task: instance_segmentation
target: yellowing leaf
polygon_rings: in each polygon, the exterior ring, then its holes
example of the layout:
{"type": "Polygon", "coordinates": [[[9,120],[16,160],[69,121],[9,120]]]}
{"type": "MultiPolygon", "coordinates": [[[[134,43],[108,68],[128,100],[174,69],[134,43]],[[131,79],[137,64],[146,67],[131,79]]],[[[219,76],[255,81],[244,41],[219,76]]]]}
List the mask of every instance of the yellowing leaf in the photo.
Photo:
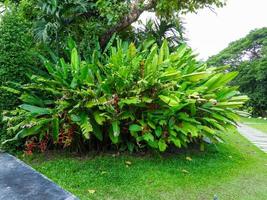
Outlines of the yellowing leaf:
{"type": "Polygon", "coordinates": [[[192,161],[192,158],[188,156],[187,155],[186,160],[191,161],[192,161]]]}
{"type": "Polygon", "coordinates": [[[90,189],[87,191],[91,194],[93,194],[97,191],[96,190],[90,189]]]}
{"type": "Polygon", "coordinates": [[[129,161],[125,161],[125,164],[129,165],[133,164],[129,161]]]}
{"type": "Polygon", "coordinates": [[[183,168],[182,172],[188,174],[190,172],[188,171],[184,169],[183,168]]]}

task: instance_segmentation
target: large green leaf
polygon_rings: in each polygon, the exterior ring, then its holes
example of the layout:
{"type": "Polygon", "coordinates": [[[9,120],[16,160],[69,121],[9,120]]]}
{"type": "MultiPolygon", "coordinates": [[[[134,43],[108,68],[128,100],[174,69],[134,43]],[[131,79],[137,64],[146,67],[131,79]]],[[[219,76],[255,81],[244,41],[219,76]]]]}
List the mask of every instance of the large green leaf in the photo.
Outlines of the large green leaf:
{"type": "Polygon", "coordinates": [[[92,121],[92,124],[91,122],[93,129],[93,133],[96,137],[98,140],[103,141],[103,135],[102,131],[100,127],[96,122],[92,121]]]}
{"type": "Polygon", "coordinates": [[[26,137],[32,136],[35,135],[40,135],[41,131],[41,129],[45,128],[45,129],[47,128],[47,124],[51,122],[51,119],[45,119],[41,120],[38,124],[33,126],[29,128],[24,128],[19,131],[14,138],[10,139],[7,140],[2,143],[5,144],[9,142],[14,141],[25,138],[26,137]]]}
{"type": "Polygon", "coordinates": [[[167,147],[167,145],[165,141],[166,140],[160,139],[158,143],[159,149],[161,152],[165,151],[167,147]]]}
{"type": "Polygon", "coordinates": [[[159,98],[164,102],[170,106],[173,107],[178,106],[180,102],[179,98],[178,98],[174,96],[170,97],[171,96],[159,95],[159,98]]]}
{"type": "Polygon", "coordinates": [[[32,113],[33,114],[41,115],[45,115],[52,114],[53,112],[53,110],[48,108],[44,108],[32,105],[27,104],[23,104],[19,106],[19,107],[32,113]]]}
{"type": "Polygon", "coordinates": [[[211,72],[207,71],[203,72],[197,72],[190,74],[183,75],[182,78],[185,78],[193,82],[196,82],[209,77],[211,74],[211,72]]]}
{"type": "Polygon", "coordinates": [[[100,125],[104,125],[103,124],[106,120],[105,116],[103,115],[105,114],[98,111],[97,111],[93,113],[95,121],[100,125]]]}
{"type": "Polygon", "coordinates": [[[71,53],[71,60],[72,74],[74,75],[78,72],[80,64],[80,60],[77,49],[75,48],[74,48],[71,53]]]}
{"type": "Polygon", "coordinates": [[[52,129],[53,137],[53,141],[56,142],[58,141],[59,133],[59,119],[60,118],[56,117],[54,119],[53,117],[52,124],[52,129]]]}
{"type": "Polygon", "coordinates": [[[114,137],[118,137],[120,134],[120,132],[119,121],[115,120],[117,121],[113,121],[112,124],[112,128],[114,136],[114,137]]]}
{"type": "Polygon", "coordinates": [[[132,132],[137,132],[142,131],[142,126],[136,124],[132,124],[131,126],[130,124],[129,130],[132,132]]]}

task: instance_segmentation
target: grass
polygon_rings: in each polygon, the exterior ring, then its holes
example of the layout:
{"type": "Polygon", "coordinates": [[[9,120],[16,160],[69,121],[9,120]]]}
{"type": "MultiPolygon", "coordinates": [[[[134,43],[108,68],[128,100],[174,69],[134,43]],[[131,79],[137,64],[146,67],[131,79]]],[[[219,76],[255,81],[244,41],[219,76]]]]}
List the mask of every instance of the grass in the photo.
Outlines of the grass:
{"type": "Polygon", "coordinates": [[[138,156],[136,155],[126,155],[114,156],[107,154],[94,156],[78,157],[62,154],[48,155],[35,155],[32,157],[26,157],[23,159],[36,169],[47,176],[65,189],[73,193],[81,199],[84,200],[90,199],[95,200],[126,200],[153,200],[155,199],[168,200],[180,199],[185,200],[212,200],[215,194],[221,200],[267,200],[267,156],[238,134],[229,134],[223,137],[226,142],[217,146],[209,146],[205,152],[200,152],[191,150],[183,153],[159,156],[155,155],[138,156]],[[127,166],[126,162],[131,162],[127,166]]]}
{"type": "Polygon", "coordinates": [[[267,133],[267,120],[255,118],[242,118],[241,121],[242,123],[246,124],[251,127],[255,128],[259,130],[267,133]]]}

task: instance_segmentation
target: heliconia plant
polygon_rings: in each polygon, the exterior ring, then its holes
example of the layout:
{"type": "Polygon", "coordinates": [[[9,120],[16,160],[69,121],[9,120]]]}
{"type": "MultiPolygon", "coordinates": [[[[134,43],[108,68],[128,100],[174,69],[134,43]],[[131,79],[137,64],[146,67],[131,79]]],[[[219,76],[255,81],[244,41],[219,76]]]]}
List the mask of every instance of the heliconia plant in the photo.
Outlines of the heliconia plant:
{"type": "Polygon", "coordinates": [[[137,48],[133,43],[129,44],[118,40],[116,46],[111,46],[102,53],[95,50],[87,61],[82,61],[76,48],[72,49],[69,63],[62,58],[55,64],[45,59],[45,66],[48,72],[46,76],[31,76],[32,83],[21,86],[21,91],[13,91],[21,94],[20,99],[23,103],[16,109],[5,114],[4,119],[8,125],[8,131],[17,135],[6,142],[20,140],[28,140],[35,137],[40,141],[49,139],[54,146],[67,146],[76,144],[74,138],[78,138],[85,144],[90,145],[93,141],[101,145],[107,144],[119,147],[126,147],[131,151],[149,147],[164,152],[170,145],[178,148],[187,147],[189,143],[208,141],[215,142],[219,140],[221,135],[234,128],[239,115],[244,113],[238,109],[248,100],[247,96],[240,95],[236,87],[232,87],[228,83],[237,76],[237,72],[227,72],[226,67],[216,68],[211,68],[197,61],[189,48],[184,45],[180,46],[176,51],[170,53],[166,40],[160,48],[152,42],[146,42],[137,48]]]}

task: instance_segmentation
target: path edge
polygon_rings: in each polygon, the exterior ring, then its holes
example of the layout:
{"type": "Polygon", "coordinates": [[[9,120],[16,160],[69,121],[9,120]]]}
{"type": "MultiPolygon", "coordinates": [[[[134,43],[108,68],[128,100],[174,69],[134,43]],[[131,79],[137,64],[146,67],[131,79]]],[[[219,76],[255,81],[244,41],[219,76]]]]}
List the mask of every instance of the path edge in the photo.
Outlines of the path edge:
{"type": "Polygon", "coordinates": [[[46,180],[52,183],[54,186],[59,188],[66,192],[66,193],[70,196],[65,199],[66,200],[78,200],[80,199],[73,194],[67,190],[63,188],[57,184],[52,180],[43,174],[39,172],[35,169],[21,160],[17,158],[17,157],[5,152],[2,154],[5,154],[10,157],[12,158],[19,163],[25,167],[33,171],[37,174],[44,178],[46,180]]]}

